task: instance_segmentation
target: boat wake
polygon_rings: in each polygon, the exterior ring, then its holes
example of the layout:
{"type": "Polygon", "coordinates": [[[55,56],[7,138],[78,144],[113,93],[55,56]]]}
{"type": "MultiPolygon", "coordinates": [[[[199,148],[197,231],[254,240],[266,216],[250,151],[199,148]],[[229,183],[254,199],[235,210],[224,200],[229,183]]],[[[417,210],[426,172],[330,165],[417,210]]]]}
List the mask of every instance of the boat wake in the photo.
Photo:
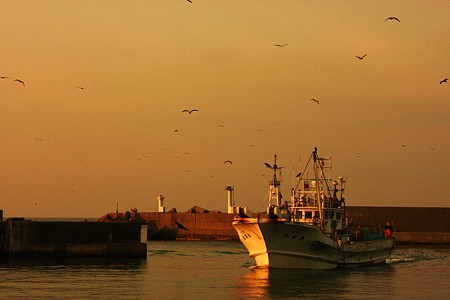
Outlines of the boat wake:
{"type": "Polygon", "coordinates": [[[416,261],[416,259],[411,257],[391,257],[386,260],[386,264],[391,265],[395,264],[408,263],[416,261]]]}
{"type": "Polygon", "coordinates": [[[418,249],[414,249],[414,251],[407,249],[408,250],[399,251],[394,254],[392,254],[390,258],[387,259],[387,264],[395,264],[408,263],[424,261],[430,261],[435,259],[435,255],[431,252],[426,250],[418,249]]]}

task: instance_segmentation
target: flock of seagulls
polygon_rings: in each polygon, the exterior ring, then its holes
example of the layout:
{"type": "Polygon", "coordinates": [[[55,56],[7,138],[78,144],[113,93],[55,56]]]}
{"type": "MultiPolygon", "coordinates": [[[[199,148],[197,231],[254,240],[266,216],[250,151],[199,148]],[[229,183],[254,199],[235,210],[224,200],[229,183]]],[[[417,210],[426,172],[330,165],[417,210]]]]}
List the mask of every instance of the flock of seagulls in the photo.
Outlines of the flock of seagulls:
{"type": "MultiPolygon", "coordinates": [[[[389,17],[385,19],[384,22],[389,21],[395,21],[400,22],[400,20],[396,17],[389,17]]],[[[362,60],[368,55],[366,54],[365,54],[361,56],[356,55],[355,57],[360,60],[362,60]]],[[[442,80],[441,79],[440,84],[449,82],[448,81],[448,78],[446,78],[442,80]]],[[[289,44],[273,44],[281,48],[289,44]]],[[[319,101],[313,98],[312,98],[308,100],[313,101],[316,102],[319,106],[319,101]]]]}
{"type": "MultiPolygon", "coordinates": [[[[182,112],[188,113],[189,115],[193,113],[193,112],[197,112],[200,110],[196,109],[190,109],[192,110],[187,109],[183,109],[182,112]]],[[[232,165],[233,164],[231,160],[227,160],[223,162],[225,163],[223,164],[228,164],[232,165]]],[[[175,128],[174,133],[178,133],[179,131],[180,130],[176,129],[175,128]]],[[[222,124],[219,124],[218,127],[226,127],[222,124]]],[[[183,153],[186,155],[191,154],[188,152],[183,153]]],[[[176,157],[172,157],[175,158],[179,158],[178,156],[176,157]]],[[[168,150],[166,147],[165,150],[168,150]]],[[[211,175],[210,178],[213,178],[211,175]]]]}
{"type": "MultiPolygon", "coordinates": [[[[189,115],[193,113],[193,112],[197,112],[200,110],[196,109],[183,109],[182,112],[185,113],[189,114],[189,115]]],[[[233,165],[233,162],[230,160],[225,160],[223,163],[224,165],[229,164],[229,165],[233,165]]],[[[177,133],[180,131],[177,129],[176,129],[172,132],[177,133]]],[[[218,127],[226,127],[222,124],[219,124],[218,127]]],[[[185,155],[189,155],[191,153],[187,152],[184,152],[185,155]]],[[[179,156],[175,156],[171,158],[180,158],[179,156]]],[[[208,177],[212,179],[214,177],[211,175],[208,177]]],[[[168,148],[164,148],[163,150],[169,150],[168,148]]],[[[256,145],[251,145],[254,146],[256,145]]]]}
{"type": "MultiPolygon", "coordinates": [[[[399,18],[395,17],[392,16],[385,19],[384,22],[389,21],[396,21],[400,23],[401,22],[399,18]]],[[[357,55],[354,56],[359,60],[363,60],[367,55],[367,53],[361,56],[357,55]]],[[[274,46],[281,48],[288,45],[289,44],[286,43],[282,44],[274,44],[274,46]]],[[[443,78],[439,83],[439,84],[448,83],[448,78],[443,78]]],[[[312,98],[308,100],[311,101],[315,102],[319,105],[320,101],[314,98],[312,98]]],[[[403,144],[401,145],[402,149],[406,149],[407,146],[403,144]]],[[[268,164],[266,164],[267,167],[272,167],[268,164]]],[[[358,154],[358,158],[359,157],[362,155],[358,154]]],[[[432,150],[434,150],[434,148],[429,148],[432,150]]]]}
{"type": "MultiPolygon", "coordinates": [[[[190,115],[195,112],[197,112],[200,110],[193,108],[195,109],[183,109],[181,113],[186,113],[190,115]]],[[[389,17],[384,20],[384,22],[389,21],[396,21],[400,23],[400,20],[396,17],[389,17]]],[[[25,87],[25,82],[22,80],[17,78],[12,81],[25,87]]],[[[281,43],[279,44],[273,44],[274,46],[279,48],[283,48],[289,45],[288,43],[281,43]]],[[[367,53],[363,55],[354,55],[359,60],[363,60],[367,55],[367,53]]],[[[315,102],[318,106],[320,104],[319,100],[310,97],[309,101],[315,102]]],[[[226,160],[222,163],[225,165],[228,164],[233,166],[233,162],[230,160],[226,160]]],[[[438,84],[448,83],[448,78],[443,78],[438,84]]],[[[7,76],[0,76],[0,79],[2,80],[11,79],[7,76]]],[[[267,163],[266,162],[265,166],[272,169],[275,167],[267,163]]],[[[75,87],[80,90],[85,90],[86,88],[82,86],[75,87]]],[[[34,139],[40,142],[44,140],[36,137],[34,139]]],[[[177,224],[181,229],[185,229],[182,224],[177,224]]],[[[401,147],[406,150],[406,145],[402,144],[401,147]]],[[[176,129],[172,132],[177,133],[180,131],[176,129]]],[[[218,127],[223,127],[225,126],[219,123],[218,127]]],[[[192,0],[186,0],[187,2],[192,3],[192,0]]],[[[184,154],[188,156],[189,152],[186,152],[184,154]]],[[[162,150],[169,150],[167,147],[162,150]]],[[[84,162],[80,160],[77,162],[81,163],[84,162]]],[[[360,153],[358,153],[358,157],[361,157],[360,153]]],[[[149,156],[143,155],[141,157],[147,157],[149,156]]],[[[141,158],[136,158],[137,160],[141,160],[141,158]]],[[[255,147],[255,144],[250,146],[255,147]]],[[[434,147],[429,149],[434,150],[434,147]]],[[[180,158],[177,156],[173,158],[180,158]]],[[[297,175],[299,177],[301,173],[297,175]]],[[[214,178],[211,175],[210,178],[214,178]]],[[[263,174],[260,175],[264,176],[263,174]]],[[[90,145],[85,145],[88,146],[90,145]]]]}

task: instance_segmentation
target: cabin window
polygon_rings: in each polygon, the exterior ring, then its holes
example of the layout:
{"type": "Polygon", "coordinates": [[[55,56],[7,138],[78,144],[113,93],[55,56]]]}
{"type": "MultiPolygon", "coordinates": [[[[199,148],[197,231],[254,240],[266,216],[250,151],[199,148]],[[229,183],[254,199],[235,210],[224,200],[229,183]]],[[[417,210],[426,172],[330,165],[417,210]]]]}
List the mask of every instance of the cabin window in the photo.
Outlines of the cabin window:
{"type": "Polygon", "coordinates": [[[311,211],[307,211],[306,213],[305,211],[305,218],[308,219],[312,219],[312,212],[311,211]]]}
{"type": "Polygon", "coordinates": [[[296,211],[296,218],[301,219],[302,219],[302,213],[304,212],[300,211],[296,211]]]}
{"type": "Polygon", "coordinates": [[[315,219],[316,218],[320,218],[320,215],[318,211],[317,210],[314,214],[315,219]]]}
{"type": "Polygon", "coordinates": [[[330,219],[334,219],[334,211],[331,211],[330,214],[330,219]]]}

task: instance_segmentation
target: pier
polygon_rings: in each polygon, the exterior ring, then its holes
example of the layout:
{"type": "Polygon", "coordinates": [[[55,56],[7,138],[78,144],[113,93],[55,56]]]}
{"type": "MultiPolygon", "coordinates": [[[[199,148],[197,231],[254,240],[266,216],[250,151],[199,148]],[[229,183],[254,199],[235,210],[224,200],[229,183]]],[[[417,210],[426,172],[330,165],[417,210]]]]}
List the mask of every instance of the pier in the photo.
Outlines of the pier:
{"type": "Polygon", "coordinates": [[[12,218],[0,222],[0,258],[25,258],[58,257],[62,258],[79,257],[122,257],[147,259],[147,225],[138,223],[125,222],[121,223],[79,222],[28,221],[22,218],[12,218]]]}

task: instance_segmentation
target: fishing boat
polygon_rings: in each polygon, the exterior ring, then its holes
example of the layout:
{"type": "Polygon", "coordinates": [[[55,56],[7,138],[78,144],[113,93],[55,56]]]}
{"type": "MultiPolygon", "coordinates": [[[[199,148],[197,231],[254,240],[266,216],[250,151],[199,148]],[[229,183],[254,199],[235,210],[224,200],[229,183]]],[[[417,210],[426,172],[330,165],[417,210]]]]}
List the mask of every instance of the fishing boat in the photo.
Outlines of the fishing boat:
{"type": "Polygon", "coordinates": [[[250,217],[242,214],[234,219],[233,226],[236,230],[242,242],[259,267],[283,268],[322,269],[331,269],[350,266],[366,266],[384,263],[394,249],[394,239],[390,234],[386,234],[382,227],[370,228],[355,228],[347,221],[344,194],[346,181],[342,176],[336,181],[326,178],[331,171],[331,158],[320,158],[315,147],[303,171],[297,175],[296,183],[291,192],[291,200],[282,202],[282,195],[280,189],[280,182],[278,178],[281,168],[277,165],[276,156],[273,164],[264,164],[273,171],[273,177],[269,184],[268,208],[266,212],[250,217]]]}

